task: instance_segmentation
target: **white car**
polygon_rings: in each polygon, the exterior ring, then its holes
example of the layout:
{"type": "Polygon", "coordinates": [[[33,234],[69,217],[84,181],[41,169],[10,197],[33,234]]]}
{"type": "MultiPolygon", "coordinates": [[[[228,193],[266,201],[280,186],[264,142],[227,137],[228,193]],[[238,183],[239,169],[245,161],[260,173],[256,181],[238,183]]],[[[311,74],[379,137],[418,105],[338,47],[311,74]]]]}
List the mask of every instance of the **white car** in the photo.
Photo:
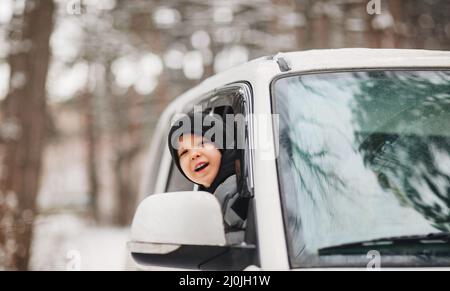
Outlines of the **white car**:
{"type": "Polygon", "coordinates": [[[440,51],[376,49],[338,49],[283,53],[258,59],[211,77],[174,100],[161,116],[150,148],[141,191],[141,203],[136,212],[128,248],[138,265],[208,270],[283,270],[321,268],[353,268],[380,267],[385,268],[450,267],[450,52],[440,51]],[[167,145],[167,134],[176,114],[192,111],[195,106],[205,110],[221,106],[232,106],[235,114],[244,114],[246,123],[237,130],[245,139],[245,150],[241,159],[240,192],[250,198],[245,239],[239,244],[227,245],[220,206],[216,198],[209,193],[199,191],[179,173],[172,160],[167,145]]]}

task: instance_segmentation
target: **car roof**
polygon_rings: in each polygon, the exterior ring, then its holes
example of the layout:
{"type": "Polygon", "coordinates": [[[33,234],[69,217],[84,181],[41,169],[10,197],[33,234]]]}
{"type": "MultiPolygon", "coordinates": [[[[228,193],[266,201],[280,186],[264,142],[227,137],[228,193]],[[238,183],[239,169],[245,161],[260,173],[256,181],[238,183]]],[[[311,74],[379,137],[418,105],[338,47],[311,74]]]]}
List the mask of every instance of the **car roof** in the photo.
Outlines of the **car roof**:
{"type": "Polygon", "coordinates": [[[173,112],[187,104],[197,97],[224,85],[241,81],[256,82],[263,74],[270,77],[270,79],[282,74],[290,72],[303,72],[316,71],[339,70],[368,68],[407,68],[411,67],[432,68],[450,68],[450,51],[426,50],[400,49],[379,49],[357,48],[347,48],[345,49],[326,49],[279,53],[275,55],[262,57],[237,66],[215,75],[205,80],[201,83],[173,100],[167,110],[173,112]]]}
{"type": "Polygon", "coordinates": [[[292,71],[311,71],[318,70],[364,68],[385,67],[450,67],[450,52],[446,51],[421,50],[401,49],[377,49],[354,48],[350,49],[338,49],[314,50],[299,52],[282,53],[278,56],[285,58],[292,71]]]}

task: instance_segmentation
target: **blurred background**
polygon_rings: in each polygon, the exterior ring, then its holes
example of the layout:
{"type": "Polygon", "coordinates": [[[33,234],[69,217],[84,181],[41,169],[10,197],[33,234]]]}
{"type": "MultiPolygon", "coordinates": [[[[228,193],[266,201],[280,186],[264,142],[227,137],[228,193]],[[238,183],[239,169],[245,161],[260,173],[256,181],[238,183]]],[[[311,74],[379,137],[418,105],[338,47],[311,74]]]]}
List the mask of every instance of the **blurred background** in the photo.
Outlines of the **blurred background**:
{"type": "Polygon", "coordinates": [[[131,0],[0,0],[0,270],[123,270],[129,263],[125,246],[133,213],[137,204],[137,196],[144,158],[159,116],[167,104],[179,94],[197,84],[207,77],[254,58],[283,51],[346,47],[450,49],[450,0],[379,0],[131,0]]]}

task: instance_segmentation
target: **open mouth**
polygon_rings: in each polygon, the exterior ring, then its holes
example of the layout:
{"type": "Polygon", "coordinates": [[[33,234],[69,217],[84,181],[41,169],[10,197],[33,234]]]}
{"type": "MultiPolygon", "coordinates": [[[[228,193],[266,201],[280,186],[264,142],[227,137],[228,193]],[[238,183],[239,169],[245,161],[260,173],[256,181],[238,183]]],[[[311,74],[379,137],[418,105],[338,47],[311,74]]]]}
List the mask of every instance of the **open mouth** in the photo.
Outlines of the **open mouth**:
{"type": "Polygon", "coordinates": [[[210,163],[199,163],[196,167],[194,171],[197,172],[199,172],[205,169],[209,164],[210,163]]]}

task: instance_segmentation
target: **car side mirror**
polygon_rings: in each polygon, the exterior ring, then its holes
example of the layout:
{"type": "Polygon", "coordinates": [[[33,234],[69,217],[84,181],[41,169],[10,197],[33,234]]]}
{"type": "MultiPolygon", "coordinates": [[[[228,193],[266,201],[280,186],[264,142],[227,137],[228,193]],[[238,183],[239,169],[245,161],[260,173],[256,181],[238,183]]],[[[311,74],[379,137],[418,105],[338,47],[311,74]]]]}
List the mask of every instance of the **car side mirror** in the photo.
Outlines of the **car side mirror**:
{"type": "Polygon", "coordinates": [[[255,255],[255,246],[237,245],[228,245],[224,228],[222,212],[218,200],[208,192],[193,192],[189,191],[157,194],[151,195],[140,204],[135,214],[131,229],[131,240],[127,245],[135,262],[142,267],[153,266],[193,269],[228,270],[241,270],[254,263],[255,255]]]}

